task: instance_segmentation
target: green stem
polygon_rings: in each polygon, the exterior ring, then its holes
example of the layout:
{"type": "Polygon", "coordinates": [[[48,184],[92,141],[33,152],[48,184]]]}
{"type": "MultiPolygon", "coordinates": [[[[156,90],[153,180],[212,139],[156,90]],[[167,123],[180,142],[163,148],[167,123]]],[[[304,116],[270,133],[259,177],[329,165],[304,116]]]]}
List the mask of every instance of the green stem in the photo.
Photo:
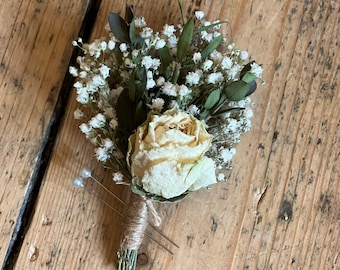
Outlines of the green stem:
{"type": "Polygon", "coordinates": [[[118,252],[118,265],[117,270],[136,270],[137,262],[137,250],[131,249],[120,249],[118,252]]]}

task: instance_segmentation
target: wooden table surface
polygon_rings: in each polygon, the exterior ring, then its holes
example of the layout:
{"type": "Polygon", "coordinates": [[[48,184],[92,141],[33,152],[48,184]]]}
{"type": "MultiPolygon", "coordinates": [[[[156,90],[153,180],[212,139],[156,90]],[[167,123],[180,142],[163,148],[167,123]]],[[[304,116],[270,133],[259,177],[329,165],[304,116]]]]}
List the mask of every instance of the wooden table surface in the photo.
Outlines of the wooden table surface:
{"type": "MultiPolygon", "coordinates": [[[[160,205],[158,210],[163,219],[160,230],[180,247],[177,248],[152,228],[146,229],[150,237],[145,237],[140,253],[138,269],[196,269],[340,269],[340,73],[339,45],[340,29],[340,1],[287,0],[220,1],[206,0],[201,1],[184,1],[184,14],[189,15],[197,9],[204,11],[210,20],[228,20],[232,39],[239,47],[248,50],[251,56],[265,66],[264,77],[267,83],[259,88],[252,98],[255,103],[252,129],[243,137],[233,161],[234,167],[229,181],[214,185],[210,191],[200,190],[178,204],[160,205]]],[[[80,35],[91,40],[104,34],[108,11],[124,11],[125,1],[117,0],[12,1],[6,0],[0,3],[0,162],[0,260],[4,269],[113,269],[116,261],[116,251],[119,245],[122,218],[89,192],[72,187],[72,180],[84,166],[91,168],[95,176],[125,201],[129,195],[128,188],[114,186],[110,173],[94,160],[92,147],[79,131],[78,124],[73,118],[73,112],[77,107],[71,78],[67,73],[69,64],[75,62],[71,42],[80,35]]],[[[165,23],[178,23],[180,18],[177,0],[140,1],[131,0],[137,14],[145,16],[148,24],[158,30],[165,23]]],[[[97,186],[92,189],[117,209],[124,209],[121,205],[97,186]]]]}

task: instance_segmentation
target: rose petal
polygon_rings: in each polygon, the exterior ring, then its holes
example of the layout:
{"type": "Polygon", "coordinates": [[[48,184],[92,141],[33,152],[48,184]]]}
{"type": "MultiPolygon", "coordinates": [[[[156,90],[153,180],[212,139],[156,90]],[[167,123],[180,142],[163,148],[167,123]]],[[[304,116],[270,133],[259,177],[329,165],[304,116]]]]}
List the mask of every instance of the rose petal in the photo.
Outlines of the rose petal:
{"type": "Polygon", "coordinates": [[[144,189],[148,192],[159,195],[167,199],[175,197],[180,195],[187,191],[189,187],[193,184],[194,178],[186,178],[190,170],[194,165],[193,164],[189,164],[182,166],[175,161],[171,160],[169,161],[165,161],[149,168],[145,172],[141,182],[144,189]]]}
{"type": "Polygon", "coordinates": [[[188,178],[194,178],[195,180],[188,190],[193,191],[194,191],[204,187],[206,187],[217,182],[216,179],[215,169],[215,165],[214,161],[210,158],[205,157],[197,163],[191,170],[188,176],[188,178]]]}

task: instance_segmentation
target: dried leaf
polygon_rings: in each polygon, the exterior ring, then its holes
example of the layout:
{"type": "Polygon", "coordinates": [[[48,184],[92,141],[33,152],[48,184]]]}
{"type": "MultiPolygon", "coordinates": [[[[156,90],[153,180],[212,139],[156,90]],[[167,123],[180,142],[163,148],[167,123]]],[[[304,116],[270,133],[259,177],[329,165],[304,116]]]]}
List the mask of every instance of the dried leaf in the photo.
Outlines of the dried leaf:
{"type": "Polygon", "coordinates": [[[133,130],[133,122],[130,120],[134,119],[135,108],[134,107],[134,102],[132,102],[129,96],[129,91],[128,89],[124,89],[121,93],[119,97],[118,97],[116,109],[119,126],[122,130],[129,132],[133,130]]]}
{"type": "Polygon", "coordinates": [[[140,100],[137,105],[135,110],[134,117],[134,128],[135,128],[143,123],[147,118],[147,109],[145,103],[144,104],[143,100],[140,100]]]}
{"type": "Polygon", "coordinates": [[[130,43],[129,33],[129,29],[128,25],[123,18],[118,15],[117,13],[112,13],[112,11],[109,15],[108,19],[110,28],[112,32],[119,41],[126,43],[130,43]]]}
{"type": "Polygon", "coordinates": [[[125,21],[129,24],[131,23],[134,17],[134,10],[133,5],[126,4],[125,17],[125,21]]]}

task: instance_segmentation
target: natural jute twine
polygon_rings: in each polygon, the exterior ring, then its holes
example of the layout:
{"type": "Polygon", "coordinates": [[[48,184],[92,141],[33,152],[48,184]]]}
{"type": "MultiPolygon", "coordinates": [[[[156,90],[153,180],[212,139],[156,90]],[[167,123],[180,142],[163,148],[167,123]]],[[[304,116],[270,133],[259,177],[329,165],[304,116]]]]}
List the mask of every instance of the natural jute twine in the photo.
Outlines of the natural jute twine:
{"type": "Polygon", "coordinates": [[[161,223],[161,219],[159,215],[156,210],[152,201],[142,196],[135,194],[131,194],[130,202],[127,213],[123,221],[123,226],[124,230],[121,243],[121,249],[131,249],[138,250],[143,240],[144,234],[146,227],[149,222],[155,226],[159,226],[161,223]]]}

